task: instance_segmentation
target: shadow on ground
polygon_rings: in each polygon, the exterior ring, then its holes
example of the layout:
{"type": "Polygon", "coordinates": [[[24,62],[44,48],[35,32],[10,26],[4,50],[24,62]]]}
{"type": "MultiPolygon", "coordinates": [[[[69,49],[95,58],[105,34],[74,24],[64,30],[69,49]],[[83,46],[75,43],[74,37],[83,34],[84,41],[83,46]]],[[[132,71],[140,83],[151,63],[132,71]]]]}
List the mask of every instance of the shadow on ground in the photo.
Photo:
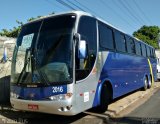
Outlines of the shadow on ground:
{"type": "Polygon", "coordinates": [[[29,112],[17,111],[13,109],[9,106],[5,107],[4,108],[0,110],[0,115],[4,116],[4,118],[7,118],[9,120],[14,120],[16,122],[27,124],[37,124],[35,123],[42,124],[67,124],[72,123],[84,117],[85,116],[87,115],[83,113],[73,116],[63,116],[50,114],[38,113],[29,112]]]}
{"type": "Polygon", "coordinates": [[[113,124],[160,124],[160,119],[156,118],[146,118],[132,117],[123,117],[121,118],[110,118],[109,123],[110,124],[110,123],[113,124]]]}

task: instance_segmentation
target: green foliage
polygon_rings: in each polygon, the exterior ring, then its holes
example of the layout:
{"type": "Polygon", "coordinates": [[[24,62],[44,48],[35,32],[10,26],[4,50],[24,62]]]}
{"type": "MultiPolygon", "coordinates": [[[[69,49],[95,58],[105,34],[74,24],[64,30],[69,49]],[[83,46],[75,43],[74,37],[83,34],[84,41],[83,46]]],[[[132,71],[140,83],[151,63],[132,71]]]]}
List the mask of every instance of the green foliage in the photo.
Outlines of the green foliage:
{"type": "Polygon", "coordinates": [[[158,43],[158,37],[160,32],[160,28],[157,26],[144,26],[146,25],[143,26],[139,29],[133,33],[133,36],[141,40],[154,47],[155,48],[159,48],[158,43]]]}
{"type": "Polygon", "coordinates": [[[5,29],[2,29],[2,32],[0,32],[1,37],[2,36],[13,37],[17,37],[19,33],[21,28],[20,27],[19,25],[18,27],[14,27],[14,28],[9,30],[5,29]]]}
{"type": "MultiPolygon", "coordinates": [[[[16,21],[18,25],[17,27],[13,27],[13,29],[8,29],[10,30],[6,29],[2,29],[1,33],[0,31],[0,36],[14,37],[15,39],[17,37],[21,30],[21,28],[24,23],[17,20],[16,21]]],[[[32,17],[27,20],[27,22],[29,22],[39,18],[43,16],[37,16],[36,18],[32,17]]],[[[54,14],[54,12],[53,12],[49,15],[54,14]]]]}

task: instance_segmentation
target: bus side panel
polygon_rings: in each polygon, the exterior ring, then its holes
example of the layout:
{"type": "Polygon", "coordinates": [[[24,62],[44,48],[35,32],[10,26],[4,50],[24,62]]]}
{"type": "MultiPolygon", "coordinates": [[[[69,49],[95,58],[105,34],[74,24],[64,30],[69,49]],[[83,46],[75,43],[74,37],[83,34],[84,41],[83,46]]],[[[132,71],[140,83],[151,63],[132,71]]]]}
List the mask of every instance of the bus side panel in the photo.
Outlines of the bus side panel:
{"type": "Polygon", "coordinates": [[[102,84],[107,80],[110,81],[113,89],[113,98],[116,98],[130,92],[140,88],[144,85],[143,83],[146,75],[150,75],[150,71],[147,59],[148,58],[136,56],[131,56],[131,55],[105,51],[106,52],[99,52],[98,55],[95,65],[93,70],[96,69],[96,72],[92,71],[91,73],[86,79],[79,81],[75,84],[76,88],[75,90],[76,92],[76,101],[75,105],[77,113],[78,113],[82,111],[96,106],[100,104],[100,96],[102,84]]]}
{"type": "Polygon", "coordinates": [[[113,87],[113,98],[119,97],[120,96],[137,89],[143,87],[143,83],[145,75],[147,75],[149,72],[149,66],[146,58],[142,57],[135,56],[131,56],[126,54],[122,54],[113,52],[110,52],[107,59],[106,60],[102,69],[100,80],[110,79],[113,87]]]}
{"type": "Polygon", "coordinates": [[[113,92],[113,98],[116,98],[127,93],[137,89],[143,86],[144,76],[145,74],[146,76],[148,71],[149,73],[149,69],[147,59],[146,59],[143,57],[131,56],[126,54],[122,54],[114,52],[107,52],[109,53],[107,57],[106,54],[106,52],[99,52],[99,60],[101,63],[102,68],[100,74],[99,82],[97,86],[96,92],[93,104],[93,107],[96,106],[100,104],[100,100],[101,88],[103,84],[105,81],[109,81],[111,83],[113,92]]]}

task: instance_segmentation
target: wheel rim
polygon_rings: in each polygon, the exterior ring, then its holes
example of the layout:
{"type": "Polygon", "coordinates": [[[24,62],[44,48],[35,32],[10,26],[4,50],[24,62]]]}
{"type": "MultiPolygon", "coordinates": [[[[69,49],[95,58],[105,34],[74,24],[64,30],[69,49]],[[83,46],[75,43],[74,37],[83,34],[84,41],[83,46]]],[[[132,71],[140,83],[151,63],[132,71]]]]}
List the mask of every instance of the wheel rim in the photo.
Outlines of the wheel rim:
{"type": "Polygon", "coordinates": [[[152,78],[150,78],[148,83],[149,87],[150,88],[152,84],[151,79],[152,78]]]}
{"type": "Polygon", "coordinates": [[[147,89],[147,79],[145,79],[144,84],[144,88],[147,89]]]}

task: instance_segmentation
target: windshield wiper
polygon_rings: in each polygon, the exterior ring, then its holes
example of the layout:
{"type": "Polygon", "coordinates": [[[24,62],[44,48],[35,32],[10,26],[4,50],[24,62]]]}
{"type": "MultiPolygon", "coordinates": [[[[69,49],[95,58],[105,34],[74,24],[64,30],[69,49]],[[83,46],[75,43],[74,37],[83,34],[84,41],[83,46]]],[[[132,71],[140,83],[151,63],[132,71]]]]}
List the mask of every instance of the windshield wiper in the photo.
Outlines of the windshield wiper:
{"type": "MultiPolygon", "coordinates": [[[[18,78],[17,83],[18,85],[21,80],[22,80],[23,76],[26,72],[25,71],[27,66],[31,59],[31,61],[32,67],[33,65],[33,60],[32,60],[33,56],[31,56],[31,53],[28,58],[28,53],[32,50],[28,49],[26,51],[25,59],[25,63],[23,68],[18,78]],[[31,58],[31,57],[32,57],[32,58],[31,58]]],[[[47,86],[48,84],[46,81],[46,77],[45,79],[46,75],[45,74],[40,71],[41,70],[36,69],[36,70],[40,76],[41,81],[45,83],[47,86]]],[[[33,68],[32,69],[32,75],[33,73],[33,68]]]]}
{"type": "Polygon", "coordinates": [[[30,58],[28,58],[28,54],[30,50],[30,49],[29,47],[26,51],[25,60],[24,66],[19,76],[16,84],[19,84],[20,81],[23,76],[26,69],[27,65],[30,61],[30,58]]]}

